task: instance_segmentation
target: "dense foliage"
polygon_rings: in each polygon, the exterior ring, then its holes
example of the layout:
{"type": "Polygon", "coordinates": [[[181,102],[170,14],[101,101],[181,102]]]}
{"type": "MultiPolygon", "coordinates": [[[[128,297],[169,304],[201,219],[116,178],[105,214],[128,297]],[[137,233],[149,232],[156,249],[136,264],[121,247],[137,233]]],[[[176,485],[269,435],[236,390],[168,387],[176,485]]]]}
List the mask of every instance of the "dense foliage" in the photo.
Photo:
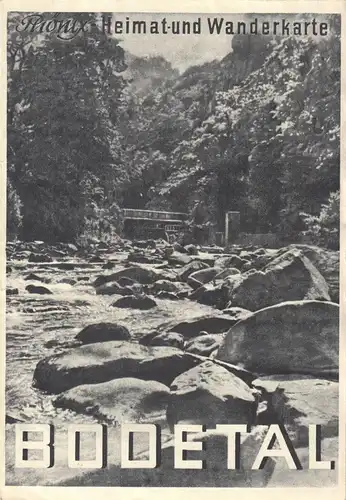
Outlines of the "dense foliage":
{"type": "Polygon", "coordinates": [[[22,212],[21,214],[22,205],[20,199],[18,195],[11,184],[10,180],[8,180],[7,185],[7,235],[9,239],[13,239],[17,238],[21,231],[22,223],[22,212]]]}
{"type": "Polygon", "coordinates": [[[223,230],[225,210],[240,210],[243,229],[250,232],[276,232],[293,239],[303,231],[317,231],[321,244],[328,244],[328,238],[337,238],[336,202],[334,193],[339,189],[340,38],[336,24],[334,34],[324,40],[287,37],[283,39],[255,36],[233,36],[231,52],[222,60],[191,67],[181,75],[162,57],[141,58],[126,54],[115,39],[105,37],[96,29],[67,43],[53,37],[36,40],[15,32],[15,16],[10,20],[8,48],[8,130],[9,230],[15,226],[23,239],[74,240],[91,236],[100,237],[120,230],[122,223],[119,207],[170,209],[194,213],[196,205],[205,214],[203,222],[194,225],[223,230]]]}
{"type": "Polygon", "coordinates": [[[333,193],[331,193],[326,204],[323,204],[320,213],[316,216],[309,214],[301,214],[305,221],[307,228],[305,232],[316,244],[328,247],[332,249],[338,249],[340,237],[340,191],[333,193]]]}
{"type": "MultiPolygon", "coordinates": [[[[33,42],[33,38],[12,30],[8,45],[8,65],[9,71],[8,98],[8,178],[15,185],[23,205],[23,236],[26,240],[31,238],[61,240],[73,240],[82,233],[88,225],[89,214],[93,212],[95,205],[107,212],[111,211],[117,195],[117,188],[126,176],[121,157],[122,153],[117,124],[117,109],[121,102],[120,96],[125,84],[118,73],[125,69],[124,53],[115,40],[103,36],[96,31],[79,36],[68,42],[52,37],[33,42]]],[[[84,13],[85,19],[92,16],[84,13]]]]}
{"type": "MultiPolygon", "coordinates": [[[[170,153],[164,182],[155,185],[156,195],[153,204],[161,199],[170,200],[173,208],[183,205],[187,211],[198,197],[209,207],[213,207],[215,221],[222,228],[224,211],[239,210],[242,215],[242,226],[250,231],[278,231],[287,236],[294,235],[305,227],[299,212],[319,213],[322,203],[327,201],[330,192],[339,189],[339,134],[340,52],[339,39],[335,37],[325,41],[301,40],[290,38],[273,42],[270,53],[258,69],[250,72],[240,85],[233,85],[228,90],[215,91],[207,113],[199,123],[194,123],[191,129],[170,153]]],[[[237,61],[237,50],[233,50],[233,62],[237,61]]],[[[267,53],[268,47],[261,48],[267,53]]],[[[196,105],[196,100],[188,109],[196,105]]]]}

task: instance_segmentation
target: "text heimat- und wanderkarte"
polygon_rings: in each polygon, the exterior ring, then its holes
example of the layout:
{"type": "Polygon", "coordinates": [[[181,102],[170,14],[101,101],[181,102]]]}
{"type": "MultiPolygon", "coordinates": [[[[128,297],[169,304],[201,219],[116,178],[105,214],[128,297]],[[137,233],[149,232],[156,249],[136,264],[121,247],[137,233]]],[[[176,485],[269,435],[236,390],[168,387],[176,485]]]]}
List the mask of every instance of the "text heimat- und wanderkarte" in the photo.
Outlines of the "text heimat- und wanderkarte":
{"type": "Polygon", "coordinates": [[[123,21],[109,16],[101,16],[102,31],[110,35],[125,34],[154,34],[174,35],[205,34],[218,35],[222,34],[229,35],[237,35],[241,34],[291,36],[291,35],[302,36],[327,36],[329,32],[329,26],[327,22],[322,22],[314,18],[302,21],[298,20],[290,21],[283,17],[279,17],[276,19],[260,20],[256,17],[252,20],[233,21],[223,17],[207,17],[205,20],[199,17],[194,20],[170,20],[165,17],[149,21],[141,19],[133,19],[128,16],[123,21]]]}
{"type": "MultiPolygon", "coordinates": [[[[330,27],[328,22],[318,20],[314,17],[291,21],[284,17],[270,18],[264,20],[256,17],[251,20],[242,20],[236,21],[227,19],[227,17],[196,17],[195,20],[190,19],[180,19],[172,20],[171,18],[155,16],[155,19],[150,20],[127,16],[121,19],[116,17],[102,15],[99,20],[101,32],[108,35],[121,35],[125,34],[146,35],[201,35],[205,34],[214,35],[244,35],[303,36],[328,36],[330,32],[330,27]]],[[[89,19],[85,20],[76,17],[60,18],[57,13],[48,18],[40,13],[26,15],[16,27],[16,32],[55,34],[60,40],[70,40],[81,33],[88,33],[96,26],[95,22],[89,19]]]]}
{"type": "MultiPolygon", "coordinates": [[[[120,427],[121,433],[120,447],[121,461],[121,468],[144,469],[152,469],[160,467],[161,428],[158,424],[149,424],[121,423],[120,427]],[[145,433],[148,440],[148,451],[146,459],[137,460],[133,458],[134,441],[136,433],[145,433]]],[[[99,469],[107,467],[107,426],[100,424],[73,424],[67,426],[67,442],[68,468],[74,468],[99,469]],[[81,459],[81,451],[83,447],[83,433],[94,433],[94,459],[86,461],[81,459]]],[[[15,424],[15,468],[49,468],[54,466],[54,427],[49,424],[15,424]],[[30,451],[40,452],[40,459],[29,458],[30,451]],[[32,434],[40,433],[40,440],[33,440],[32,434]]],[[[258,452],[253,458],[253,464],[250,470],[258,470],[263,468],[268,458],[277,458],[281,457],[286,460],[289,469],[298,470],[303,468],[299,460],[292,443],[284,426],[276,424],[269,425],[258,452]]],[[[187,441],[188,434],[207,432],[205,426],[199,425],[186,424],[174,426],[174,469],[199,469],[208,468],[208,463],[198,459],[190,460],[184,459],[187,451],[204,451],[203,441],[187,441]]],[[[227,438],[228,455],[227,460],[227,468],[231,470],[239,469],[241,460],[241,446],[240,439],[241,435],[251,432],[251,426],[244,424],[216,424],[216,431],[222,432],[227,438]]],[[[335,460],[322,460],[321,453],[321,425],[310,424],[308,430],[309,462],[308,469],[330,470],[335,468],[335,460]]]]}

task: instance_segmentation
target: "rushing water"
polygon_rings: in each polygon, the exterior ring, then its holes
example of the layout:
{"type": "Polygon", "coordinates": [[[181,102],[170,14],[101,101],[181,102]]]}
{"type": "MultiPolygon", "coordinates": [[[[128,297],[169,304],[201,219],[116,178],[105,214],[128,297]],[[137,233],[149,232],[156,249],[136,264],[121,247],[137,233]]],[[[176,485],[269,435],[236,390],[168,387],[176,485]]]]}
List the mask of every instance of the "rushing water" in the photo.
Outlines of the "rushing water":
{"type": "MultiPolygon", "coordinates": [[[[27,422],[70,421],[81,418],[68,410],[56,409],[52,404],[52,397],[32,387],[33,375],[37,362],[41,359],[69,348],[62,344],[72,341],[77,333],[87,325],[98,322],[119,322],[127,326],[135,338],[154,329],[162,323],[172,320],[182,321],[195,316],[216,310],[185,299],[176,301],[156,299],[158,306],[148,311],[114,308],[110,306],[118,296],[104,296],[96,295],[92,283],[98,275],[116,271],[123,268],[122,262],[127,257],[123,254],[114,254],[111,259],[116,265],[111,271],[102,269],[102,264],[86,263],[75,259],[75,268],[68,270],[57,269],[53,264],[29,264],[25,262],[9,262],[12,270],[7,279],[7,287],[18,288],[20,294],[7,297],[6,325],[6,414],[27,422]],[[24,289],[29,283],[47,287],[54,294],[50,295],[31,294],[24,289]],[[48,281],[44,283],[23,279],[31,272],[48,281]],[[59,282],[63,279],[77,279],[84,278],[73,285],[59,282]]],[[[92,421],[92,417],[83,416],[83,421],[92,421]]]]}

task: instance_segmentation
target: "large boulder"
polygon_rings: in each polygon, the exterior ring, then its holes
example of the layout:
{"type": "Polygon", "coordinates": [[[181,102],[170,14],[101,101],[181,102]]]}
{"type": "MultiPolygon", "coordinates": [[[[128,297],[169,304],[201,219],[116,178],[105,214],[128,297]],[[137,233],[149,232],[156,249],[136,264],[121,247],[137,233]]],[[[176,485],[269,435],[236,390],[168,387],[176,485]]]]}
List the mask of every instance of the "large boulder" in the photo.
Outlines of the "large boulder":
{"type": "Polygon", "coordinates": [[[150,288],[150,292],[154,294],[161,292],[175,292],[179,291],[180,288],[174,283],[168,280],[157,280],[150,288]]]}
{"type": "Polygon", "coordinates": [[[51,262],[53,261],[52,257],[46,254],[41,254],[31,253],[28,258],[29,263],[30,262],[37,263],[46,263],[51,262]]]}
{"type": "Polygon", "coordinates": [[[187,264],[182,268],[178,274],[178,279],[182,281],[187,281],[188,277],[193,273],[200,270],[206,269],[210,267],[208,264],[206,264],[200,260],[193,260],[187,264]]]}
{"type": "Polygon", "coordinates": [[[131,286],[122,286],[117,283],[119,282],[111,282],[100,286],[96,288],[96,295],[121,295],[123,296],[132,295],[135,293],[142,293],[142,285],[138,283],[135,283],[131,286]]]}
{"type": "Polygon", "coordinates": [[[234,365],[227,362],[225,362],[215,358],[214,354],[215,352],[216,355],[217,351],[214,351],[209,357],[213,362],[214,363],[224,368],[228,371],[232,373],[236,376],[244,381],[247,385],[251,385],[253,380],[257,377],[254,374],[249,371],[245,369],[240,365],[234,365]]]}
{"type": "Polygon", "coordinates": [[[339,386],[338,382],[321,379],[307,375],[291,374],[293,375],[281,375],[263,376],[253,381],[253,386],[262,390],[265,394],[271,411],[277,415],[278,419],[284,426],[289,435],[291,440],[295,447],[301,447],[308,446],[309,442],[309,424],[321,425],[323,437],[338,437],[339,410],[339,386]]]}
{"type": "Polygon", "coordinates": [[[238,269],[234,268],[227,268],[220,271],[220,273],[215,276],[215,281],[218,282],[221,280],[223,280],[228,277],[241,274],[241,273],[238,269]]]}
{"type": "Polygon", "coordinates": [[[29,292],[29,293],[43,295],[52,295],[52,291],[50,290],[46,287],[42,286],[38,286],[31,284],[27,286],[26,286],[25,290],[29,292]]]}
{"type": "Polygon", "coordinates": [[[184,338],[181,334],[173,332],[164,332],[162,333],[157,335],[153,338],[150,340],[149,345],[156,346],[170,346],[175,347],[181,349],[184,347],[184,338]]]}
{"type": "Polygon", "coordinates": [[[142,251],[136,251],[132,253],[128,254],[127,262],[132,262],[148,264],[158,264],[162,263],[162,258],[142,251]]]}
{"type": "Polygon", "coordinates": [[[118,279],[123,277],[130,278],[136,282],[143,284],[151,284],[161,278],[160,274],[157,273],[153,270],[148,269],[140,266],[130,266],[132,267],[125,268],[109,275],[100,276],[95,280],[94,284],[95,288],[110,282],[118,281],[118,279]]]}
{"type": "Polygon", "coordinates": [[[329,293],[333,302],[339,302],[339,252],[326,249],[311,245],[302,245],[291,245],[286,248],[289,250],[298,250],[302,252],[304,256],[308,258],[320,272],[325,279],[329,287],[329,293]]]}
{"type": "Polygon", "coordinates": [[[186,339],[190,338],[195,337],[199,335],[201,331],[205,331],[208,333],[217,333],[226,332],[234,323],[234,321],[220,314],[219,317],[216,313],[215,315],[204,315],[200,317],[190,319],[183,322],[173,323],[168,327],[168,331],[173,331],[182,334],[186,339]]]}
{"type": "Polygon", "coordinates": [[[235,323],[248,317],[252,314],[252,312],[246,309],[238,307],[232,307],[230,306],[223,310],[223,314],[227,314],[227,316],[232,318],[233,319],[235,323]]]}
{"type": "Polygon", "coordinates": [[[249,261],[234,254],[235,255],[232,255],[220,257],[215,261],[215,266],[223,269],[234,268],[241,270],[244,264],[249,261]]]}
{"type": "Polygon", "coordinates": [[[33,273],[30,273],[26,275],[24,279],[26,281],[37,281],[45,283],[49,283],[50,281],[49,279],[39,276],[33,273]]]}
{"type": "Polygon", "coordinates": [[[117,284],[121,286],[122,287],[132,287],[132,286],[137,284],[138,286],[138,283],[134,280],[128,277],[124,276],[122,276],[117,280],[117,284]]]}
{"type": "Polygon", "coordinates": [[[338,350],[339,344],[339,305],[330,302],[316,301],[294,301],[283,303],[257,311],[247,318],[239,322],[228,331],[218,352],[217,358],[234,364],[241,363],[246,369],[259,373],[273,374],[294,373],[319,375],[323,374],[337,375],[339,368],[338,350]]]}
{"type": "Polygon", "coordinates": [[[222,271],[221,268],[215,267],[210,267],[212,268],[208,268],[197,271],[191,273],[187,279],[187,283],[194,289],[198,288],[203,284],[209,283],[211,281],[222,271]]]}
{"type": "Polygon", "coordinates": [[[38,362],[34,374],[34,386],[51,393],[59,393],[79,385],[100,383],[123,377],[134,377],[146,380],[156,380],[169,386],[175,377],[201,362],[199,358],[191,354],[183,352],[173,347],[149,347],[124,341],[110,341],[105,343],[95,343],[74,348],[66,352],[45,358],[38,362]]]}
{"type": "Polygon", "coordinates": [[[115,267],[115,263],[110,261],[107,261],[106,263],[102,265],[102,269],[113,269],[115,267]]]}
{"type": "Polygon", "coordinates": [[[321,274],[311,262],[299,251],[292,250],[287,252],[273,260],[263,271],[250,271],[240,276],[234,276],[230,284],[230,288],[229,293],[232,306],[239,306],[254,311],[285,301],[296,300],[330,300],[327,283],[321,274]]]}
{"type": "Polygon", "coordinates": [[[186,252],[190,255],[198,255],[199,251],[196,245],[192,244],[189,244],[184,247],[186,252]]]}
{"type": "Polygon", "coordinates": [[[174,252],[173,254],[167,257],[167,260],[170,267],[185,266],[195,259],[194,258],[185,254],[179,253],[174,252]]]}
{"type": "Polygon", "coordinates": [[[134,422],[149,421],[151,424],[157,421],[164,422],[170,392],[168,387],[156,381],[145,381],[135,378],[122,378],[98,384],[86,385],[75,387],[59,395],[53,402],[56,407],[67,408],[80,413],[91,414],[97,418],[110,422],[121,421],[134,422]]]}
{"type": "MultiPolygon", "coordinates": [[[[156,294],[156,296],[157,298],[163,300],[178,300],[182,297],[179,297],[178,293],[169,292],[163,291],[161,291],[156,294]]],[[[186,293],[187,296],[188,294],[188,292],[184,292],[182,293],[186,293]]]]}
{"type": "Polygon", "coordinates": [[[112,302],[112,307],[125,308],[130,308],[135,309],[146,310],[154,308],[158,304],[156,304],[155,300],[145,295],[129,295],[120,298],[113,303],[112,302]]]}
{"type": "Polygon", "coordinates": [[[74,279],[70,278],[62,278],[58,280],[58,283],[61,284],[67,284],[73,286],[78,282],[74,279]]]}
{"type": "Polygon", "coordinates": [[[142,334],[137,334],[138,342],[139,344],[147,346],[151,345],[151,341],[160,334],[158,331],[153,331],[151,332],[150,332],[142,334]]]}
{"type": "Polygon", "coordinates": [[[218,334],[209,334],[200,336],[193,338],[186,343],[184,348],[186,352],[187,352],[204,356],[208,356],[214,351],[220,347],[222,340],[222,335],[218,334]]]}
{"type": "Polygon", "coordinates": [[[208,283],[201,286],[188,295],[189,300],[194,300],[201,304],[210,306],[215,307],[219,309],[223,309],[228,301],[228,288],[222,284],[216,286],[212,283],[208,283]]]}
{"type": "Polygon", "coordinates": [[[82,344],[87,344],[107,341],[122,340],[128,340],[132,337],[129,331],[125,326],[115,323],[98,323],[89,325],[76,335],[76,340],[79,340],[82,344]]]}
{"type": "Polygon", "coordinates": [[[155,249],[157,245],[156,246],[156,241],[152,239],[148,240],[136,240],[134,243],[137,248],[144,248],[155,249]]]}
{"type": "Polygon", "coordinates": [[[252,391],[245,382],[224,368],[208,360],[178,376],[171,384],[171,396],[167,410],[167,421],[172,430],[174,425],[181,422],[214,426],[218,423],[241,424],[253,424],[255,420],[257,402],[252,391]]]}
{"type": "Polygon", "coordinates": [[[239,256],[243,259],[248,261],[248,263],[243,265],[242,270],[244,271],[253,268],[259,270],[263,269],[266,265],[276,257],[284,253],[290,248],[286,247],[280,250],[268,249],[260,248],[254,251],[249,252],[247,251],[242,251],[239,256]]]}

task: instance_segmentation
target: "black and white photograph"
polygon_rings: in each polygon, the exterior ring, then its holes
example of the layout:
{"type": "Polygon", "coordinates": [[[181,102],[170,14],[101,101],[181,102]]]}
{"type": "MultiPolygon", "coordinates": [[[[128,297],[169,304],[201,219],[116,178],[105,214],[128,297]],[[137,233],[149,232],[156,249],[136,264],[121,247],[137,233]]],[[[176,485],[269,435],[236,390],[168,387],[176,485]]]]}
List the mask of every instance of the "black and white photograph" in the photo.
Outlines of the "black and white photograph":
{"type": "Polygon", "coordinates": [[[340,454],[339,327],[341,28],[340,13],[255,13],[46,12],[12,11],[7,13],[6,223],[5,486],[54,486],[164,488],[185,488],[336,488],[340,483],[340,454]]]}

